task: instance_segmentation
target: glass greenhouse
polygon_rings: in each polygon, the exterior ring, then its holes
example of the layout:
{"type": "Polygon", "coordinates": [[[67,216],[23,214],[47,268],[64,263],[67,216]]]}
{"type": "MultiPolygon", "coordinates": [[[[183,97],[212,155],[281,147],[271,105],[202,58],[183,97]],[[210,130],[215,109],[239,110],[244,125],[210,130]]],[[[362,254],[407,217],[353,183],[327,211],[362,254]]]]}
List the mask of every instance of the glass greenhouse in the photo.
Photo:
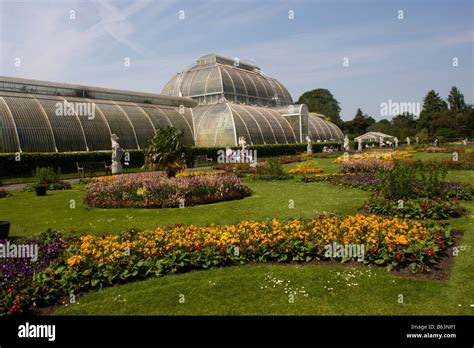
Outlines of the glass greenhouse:
{"type": "Polygon", "coordinates": [[[295,104],[286,88],[276,80],[265,75],[254,65],[212,54],[198,59],[195,64],[174,76],[164,87],[161,94],[145,93],[6,77],[0,77],[0,152],[56,152],[110,150],[111,145],[110,138],[114,133],[118,136],[120,145],[125,149],[141,149],[153,137],[157,129],[170,125],[184,131],[186,143],[198,146],[237,146],[239,137],[244,136],[249,144],[282,144],[304,142],[308,133],[314,141],[343,141],[343,134],[337,126],[325,120],[323,115],[309,113],[305,104],[295,104]]]}

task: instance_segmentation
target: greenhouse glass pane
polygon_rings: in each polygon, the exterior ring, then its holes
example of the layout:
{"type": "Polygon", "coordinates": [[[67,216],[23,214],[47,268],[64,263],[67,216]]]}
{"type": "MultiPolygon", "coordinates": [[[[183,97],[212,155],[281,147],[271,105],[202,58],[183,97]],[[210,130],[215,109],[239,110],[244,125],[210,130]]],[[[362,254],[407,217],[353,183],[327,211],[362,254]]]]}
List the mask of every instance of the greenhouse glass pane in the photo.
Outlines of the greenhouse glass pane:
{"type": "MultiPolygon", "coordinates": [[[[265,144],[264,139],[261,131],[256,121],[252,118],[250,114],[244,110],[242,106],[234,104],[235,105],[231,105],[232,111],[233,113],[237,113],[245,124],[249,132],[251,139],[251,144],[265,144]]],[[[249,139],[246,140],[249,142],[249,139]]]]}
{"type": "Polygon", "coordinates": [[[5,101],[0,96],[0,152],[15,152],[19,151],[19,145],[18,140],[16,134],[16,130],[15,125],[11,117],[5,101]]]}
{"type": "Polygon", "coordinates": [[[244,97],[247,93],[244,83],[240,76],[240,73],[233,69],[226,69],[232,80],[234,84],[236,92],[236,94],[244,95],[244,97]]]}
{"type": "Polygon", "coordinates": [[[220,75],[218,67],[215,67],[211,69],[207,78],[206,87],[206,91],[204,91],[208,94],[213,93],[222,92],[222,87],[220,75]]]}
{"type": "Polygon", "coordinates": [[[138,148],[135,136],[134,131],[128,118],[126,114],[119,109],[116,105],[101,103],[96,103],[97,106],[103,114],[106,119],[112,133],[117,135],[119,139],[118,142],[122,148],[127,149],[134,149],[138,148]]]}
{"type": "Polygon", "coordinates": [[[188,95],[191,96],[204,95],[205,93],[206,81],[211,69],[201,69],[196,71],[196,73],[193,80],[192,80],[188,95]]]}
{"type": "Polygon", "coordinates": [[[130,120],[133,125],[139,144],[142,149],[147,146],[147,141],[153,138],[155,134],[155,130],[153,125],[148,115],[140,108],[138,106],[120,105],[123,110],[128,116],[130,120]]]}
{"type": "MultiPolygon", "coordinates": [[[[38,101],[42,106],[49,119],[54,135],[56,146],[59,152],[76,151],[86,151],[86,145],[83,132],[77,115],[74,112],[74,115],[62,114],[57,115],[57,109],[56,104],[59,103],[64,105],[64,99],[58,99],[53,100],[49,99],[38,99],[38,101]]],[[[85,113],[80,117],[88,117],[85,113]]],[[[79,105],[86,105],[84,104],[76,104],[79,105]]],[[[93,118],[93,115],[89,116],[93,118]]]]}
{"type": "Polygon", "coordinates": [[[171,122],[163,111],[158,107],[154,106],[150,106],[140,105],[140,106],[145,113],[149,116],[155,128],[156,129],[160,128],[161,129],[165,129],[169,126],[173,126],[171,122]]]}
{"type": "Polygon", "coordinates": [[[16,123],[22,151],[27,152],[55,152],[54,141],[49,125],[36,100],[32,98],[14,97],[9,97],[5,96],[4,99],[8,106],[16,123]]]}
{"type": "Polygon", "coordinates": [[[224,92],[228,92],[226,93],[226,97],[229,101],[230,99],[227,98],[227,94],[229,93],[233,95],[235,94],[235,87],[231,78],[229,74],[225,68],[221,67],[220,68],[224,92]]]}

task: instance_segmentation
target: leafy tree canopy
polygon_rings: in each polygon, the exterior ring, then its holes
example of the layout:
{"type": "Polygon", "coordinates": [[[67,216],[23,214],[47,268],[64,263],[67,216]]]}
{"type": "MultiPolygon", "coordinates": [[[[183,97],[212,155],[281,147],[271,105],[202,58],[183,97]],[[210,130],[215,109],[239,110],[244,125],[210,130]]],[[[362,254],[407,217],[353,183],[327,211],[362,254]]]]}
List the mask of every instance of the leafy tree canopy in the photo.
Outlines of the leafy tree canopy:
{"type": "Polygon", "coordinates": [[[313,112],[317,113],[324,114],[328,120],[338,125],[341,125],[343,121],[341,120],[340,113],[341,109],[338,102],[328,89],[317,89],[303,93],[298,100],[297,103],[300,104],[304,103],[308,106],[309,112],[313,112]]]}

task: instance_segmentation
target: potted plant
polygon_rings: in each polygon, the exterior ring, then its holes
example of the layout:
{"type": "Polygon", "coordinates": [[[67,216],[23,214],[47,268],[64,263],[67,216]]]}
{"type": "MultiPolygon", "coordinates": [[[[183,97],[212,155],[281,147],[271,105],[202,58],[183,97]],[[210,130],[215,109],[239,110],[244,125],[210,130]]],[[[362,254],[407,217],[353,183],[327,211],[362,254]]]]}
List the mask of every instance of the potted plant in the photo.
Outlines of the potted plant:
{"type": "Polygon", "coordinates": [[[8,238],[10,226],[10,222],[8,221],[0,221],[0,239],[4,239],[8,238]]]}
{"type": "Polygon", "coordinates": [[[168,126],[166,129],[158,129],[154,138],[149,141],[145,151],[145,159],[147,167],[163,169],[169,178],[173,178],[179,170],[185,166],[187,154],[189,154],[190,150],[188,146],[184,144],[183,138],[184,134],[183,131],[168,126]]]}
{"type": "Polygon", "coordinates": [[[35,183],[34,182],[33,187],[35,192],[37,196],[45,196],[47,191],[48,185],[44,183],[37,183],[39,182],[35,183]]]}
{"type": "Polygon", "coordinates": [[[33,185],[32,185],[37,196],[45,196],[48,188],[51,183],[55,183],[59,181],[60,169],[56,173],[53,167],[37,167],[34,175],[35,181],[33,185]]]}

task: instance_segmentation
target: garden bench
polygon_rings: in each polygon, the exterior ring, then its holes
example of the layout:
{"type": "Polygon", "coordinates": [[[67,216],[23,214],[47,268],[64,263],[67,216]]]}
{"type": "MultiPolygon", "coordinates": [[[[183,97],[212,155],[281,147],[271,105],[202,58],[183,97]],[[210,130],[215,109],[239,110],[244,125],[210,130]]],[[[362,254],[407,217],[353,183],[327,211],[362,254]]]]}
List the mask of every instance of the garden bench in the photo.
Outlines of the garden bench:
{"type": "Polygon", "coordinates": [[[206,163],[214,161],[211,159],[213,158],[208,157],[207,154],[205,155],[199,155],[195,157],[195,165],[197,165],[199,163],[206,163]]]}
{"type": "Polygon", "coordinates": [[[76,162],[79,177],[84,177],[87,172],[91,178],[93,176],[95,172],[100,172],[105,171],[106,176],[107,175],[111,174],[111,167],[106,165],[105,161],[101,161],[103,162],[76,162]]]}

